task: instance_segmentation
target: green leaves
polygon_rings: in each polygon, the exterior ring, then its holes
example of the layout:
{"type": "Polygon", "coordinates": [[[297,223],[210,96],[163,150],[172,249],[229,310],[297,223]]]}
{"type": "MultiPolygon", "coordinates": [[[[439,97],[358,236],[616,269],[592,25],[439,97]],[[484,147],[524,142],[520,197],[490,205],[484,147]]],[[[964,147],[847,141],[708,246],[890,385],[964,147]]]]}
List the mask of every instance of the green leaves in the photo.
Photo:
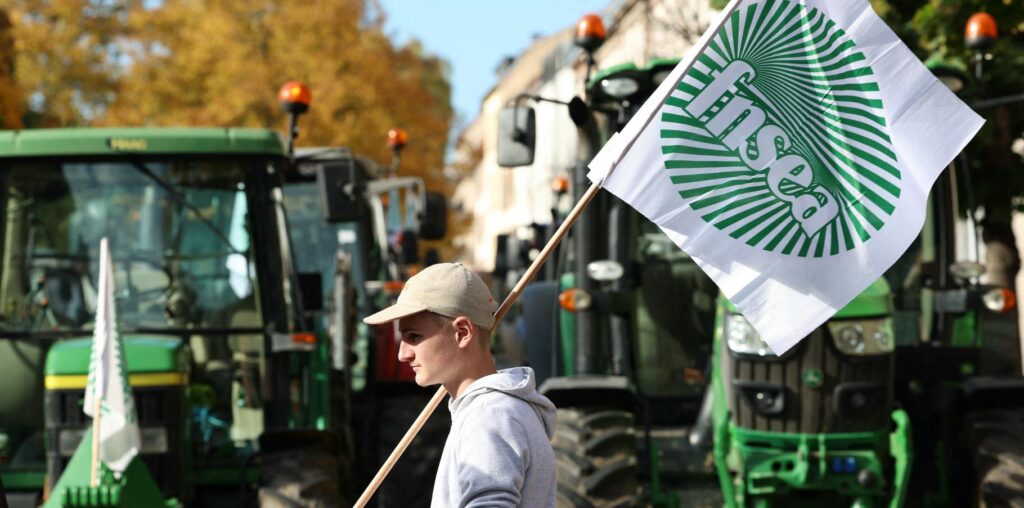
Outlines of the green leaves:
{"type": "MultiPolygon", "coordinates": [[[[922,59],[931,56],[966,66],[972,77],[961,96],[968,103],[1024,92],[1024,39],[1020,36],[1024,25],[1024,11],[1017,0],[930,0],[922,5],[920,1],[906,0],[872,0],[873,7],[922,59]],[[983,60],[981,82],[974,78],[976,54],[964,45],[964,31],[968,17],[977,12],[986,12],[995,17],[1000,36],[983,60]]],[[[1020,102],[977,111],[987,120],[986,125],[966,149],[976,194],[975,201],[983,206],[989,219],[1008,221],[1011,197],[1024,193],[1024,168],[1019,157],[1011,153],[1010,144],[1024,132],[1024,105],[1020,102]]]]}

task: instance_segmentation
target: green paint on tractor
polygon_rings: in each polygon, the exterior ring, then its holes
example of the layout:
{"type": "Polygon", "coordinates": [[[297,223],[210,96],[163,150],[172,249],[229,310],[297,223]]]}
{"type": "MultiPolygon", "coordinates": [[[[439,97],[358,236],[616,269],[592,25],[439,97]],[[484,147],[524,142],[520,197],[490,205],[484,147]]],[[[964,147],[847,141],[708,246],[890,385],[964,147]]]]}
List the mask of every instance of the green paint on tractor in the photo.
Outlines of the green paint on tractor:
{"type": "Polygon", "coordinates": [[[46,129],[0,132],[0,157],[37,157],[92,156],[115,154],[124,155],[132,153],[158,154],[219,155],[259,154],[270,155],[284,155],[284,143],[275,131],[264,129],[212,128],[73,128],[69,129],[46,129]]]}
{"type": "MultiPolygon", "coordinates": [[[[188,362],[180,339],[158,336],[131,335],[123,337],[128,371],[132,373],[157,372],[187,372],[188,362]]],[[[88,371],[92,342],[92,338],[80,338],[60,341],[51,348],[46,360],[45,375],[86,375],[88,371]]]]}

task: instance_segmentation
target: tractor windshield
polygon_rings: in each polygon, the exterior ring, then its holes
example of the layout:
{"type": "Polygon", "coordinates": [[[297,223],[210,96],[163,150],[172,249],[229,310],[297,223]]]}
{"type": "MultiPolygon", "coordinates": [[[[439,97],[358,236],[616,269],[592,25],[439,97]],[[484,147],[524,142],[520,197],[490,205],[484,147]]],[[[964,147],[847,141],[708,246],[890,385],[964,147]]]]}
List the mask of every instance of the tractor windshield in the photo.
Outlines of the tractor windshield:
{"type": "Polygon", "coordinates": [[[124,330],[143,329],[256,327],[261,325],[255,298],[255,266],[251,259],[245,172],[243,162],[178,159],[155,161],[33,161],[9,164],[2,175],[2,263],[0,267],[0,329],[7,333],[69,332],[92,329],[97,297],[100,240],[106,236],[110,243],[119,326],[124,330]],[[244,316],[246,322],[236,322],[238,316],[244,316]]]}

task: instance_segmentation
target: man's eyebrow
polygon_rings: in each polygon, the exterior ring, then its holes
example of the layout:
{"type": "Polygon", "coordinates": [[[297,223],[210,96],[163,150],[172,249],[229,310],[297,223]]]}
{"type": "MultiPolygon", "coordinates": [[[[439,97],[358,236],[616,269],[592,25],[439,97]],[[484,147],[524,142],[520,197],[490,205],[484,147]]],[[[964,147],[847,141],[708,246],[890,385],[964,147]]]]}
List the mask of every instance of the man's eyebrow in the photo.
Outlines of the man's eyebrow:
{"type": "Polygon", "coordinates": [[[401,324],[400,323],[398,330],[400,334],[410,333],[414,331],[420,331],[419,327],[413,324],[414,325],[407,325],[403,328],[401,324]]]}

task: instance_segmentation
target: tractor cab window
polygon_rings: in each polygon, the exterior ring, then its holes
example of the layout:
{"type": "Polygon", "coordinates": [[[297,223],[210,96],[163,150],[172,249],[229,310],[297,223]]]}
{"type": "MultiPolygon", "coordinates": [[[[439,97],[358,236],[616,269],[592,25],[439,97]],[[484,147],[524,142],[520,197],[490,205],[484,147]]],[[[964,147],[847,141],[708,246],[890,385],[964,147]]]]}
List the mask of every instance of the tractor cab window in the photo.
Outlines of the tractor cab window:
{"type": "MultiPolygon", "coordinates": [[[[229,455],[258,433],[263,420],[259,400],[263,340],[255,258],[252,253],[250,161],[200,160],[180,158],[163,160],[61,161],[39,160],[5,163],[0,168],[0,337],[0,372],[9,372],[16,383],[5,387],[9,396],[0,403],[0,468],[37,467],[46,460],[43,450],[43,365],[50,342],[45,337],[91,337],[98,298],[100,239],[107,238],[110,244],[118,325],[122,338],[151,334],[181,337],[193,359],[190,389],[198,427],[194,444],[202,456],[229,455]]],[[[62,394],[72,405],[83,393],[66,390],[62,394]]],[[[143,405],[139,410],[143,421],[152,407],[143,405]]],[[[64,415],[76,421],[83,416],[74,412],[64,415]]]]}
{"type": "Polygon", "coordinates": [[[636,359],[638,386],[643,395],[658,397],[699,396],[703,391],[706,381],[705,374],[710,356],[709,346],[713,332],[716,286],[697,264],[652,222],[640,219],[639,224],[639,236],[634,253],[640,281],[637,306],[637,334],[636,359]]]}
{"type": "Polygon", "coordinates": [[[104,236],[110,240],[118,316],[121,328],[225,328],[231,326],[260,326],[255,298],[255,268],[250,258],[250,238],[243,168],[237,163],[191,161],[149,162],[24,163],[11,166],[6,173],[3,200],[4,229],[0,270],[0,327],[9,331],[67,331],[91,329],[96,307],[99,243],[104,236]]]}
{"type": "MultiPolygon", "coordinates": [[[[331,223],[324,220],[319,197],[319,191],[315,182],[289,182],[284,187],[284,202],[288,217],[288,232],[293,249],[297,270],[301,273],[315,272],[321,275],[324,301],[331,299],[334,280],[336,261],[339,250],[344,252],[352,263],[351,272],[361,274],[367,273],[362,266],[365,256],[360,250],[372,243],[367,240],[373,227],[366,221],[358,221],[331,223]]],[[[363,288],[357,287],[361,294],[363,288]]]]}

